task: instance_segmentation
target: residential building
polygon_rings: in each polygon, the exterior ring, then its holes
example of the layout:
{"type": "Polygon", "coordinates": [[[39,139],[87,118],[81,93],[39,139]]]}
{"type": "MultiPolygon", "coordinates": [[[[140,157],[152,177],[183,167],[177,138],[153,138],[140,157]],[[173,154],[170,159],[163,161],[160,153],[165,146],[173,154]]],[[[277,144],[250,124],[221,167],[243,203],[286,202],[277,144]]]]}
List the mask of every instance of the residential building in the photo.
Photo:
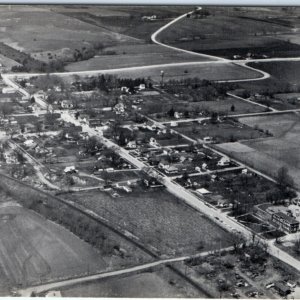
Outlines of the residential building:
{"type": "Polygon", "coordinates": [[[61,103],[61,107],[65,109],[72,109],[74,106],[72,101],[70,100],[62,100],[61,103]]]}

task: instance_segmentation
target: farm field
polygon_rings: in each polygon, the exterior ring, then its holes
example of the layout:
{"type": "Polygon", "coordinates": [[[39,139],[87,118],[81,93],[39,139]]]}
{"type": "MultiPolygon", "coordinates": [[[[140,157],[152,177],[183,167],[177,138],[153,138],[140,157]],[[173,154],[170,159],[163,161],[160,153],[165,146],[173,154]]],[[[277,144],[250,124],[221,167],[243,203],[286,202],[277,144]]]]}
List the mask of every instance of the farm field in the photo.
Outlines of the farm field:
{"type": "Polygon", "coordinates": [[[292,85],[296,85],[299,83],[300,69],[300,62],[296,61],[285,62],[281,62],[277,61],[279,62],[257,62],[249,63],[248,65],[255,68],[265,71],[272,75],[272,77],[279,81],[283,83],[288,83],[292,85]]]}
{"type": "Polygon", "coordinates": [[[209,54],[231,58],[235,55],[245,55],[249,52],[260,55],[264,54],[272,56],[298,56],[300,52],[300,48],[298,44],[289,42],[292,36],[298,36],[292,32],[293,27],[298,25],[296,18],[293,19],[290,12],[285,13],[281,12],[280,16],[276,15],[280,13],[280,9],[272,9],[262,12],[258,9],[251,12],[245,8],[229,8],[205,8],[209,15],[205,17],[194,18],[193,16],[181,20],[161,33],[159,37],[161,41],[177,46],[181,48],[198,52],[204,52],[209,54]],[[288,23],[280,18],[290,17],[288,23]],[[245,11],[248,12],[245,18],[245,11]]]}
{"type": "Polygon", "coordinates": [[[161,82],[161,71],[164,70],[164,80],[167,81],[173,79],[180,79],[197,77],[201,79],[213,80],[217,81],[230,80],[246,79],[253,78],[258,78],[262,76],[261,74],[255,71],[248,69],[242,67],[234,64],[228,63],[220,63],[211,65],[207,64],[188,64],[184,65],[159,67],[153,66],[149,66],[145,68],[134,68],[126,70],[106,70],[102,73],[115,74],[119,77],[134,78],[151,77],[152,80],[156,82],[161,82]]]}
{"type": "Polygon", "coordinates": [[[190,6],[142,6],[101,6],[101,8],[95,8],[95,10],[91,10],[87,7],[77,6],[78,7],[64,6],[59,7],[49,6],[52,10],[63,14],[70,17],[76,18],[84,22],[98,26],[105,29],[148,41],[150,40],[150,35],[158,29],[174,18],[186,12],[190,11],[194,8],[190,6]],[[156,19],[149,21],[142,20],[142,16],[152,16],[155,15],[156,19]]]}
{"type": "Polygon", "coordinates": [[[267,99],[265,103],[267,103],[272,107],[279,110],[295,109],[299,107],[297,100],[293,101],[289,100],[284,95],[288,95],[297,92],[300,87],[299,81],[300,71],[300,61],[290,61],[282,62],[276,61],[274,62],[251,62],[247,64],[252,67],[269,73],[271,77],[264,80],[257,81],[253,82],[242,82],[238,84],[240,88],[242,88],[254,95],[256,93],[262,94],[265,92],[269,94],[273,95],[273,97],[267,99]],[[284,98],[281,98],[282,93],[284,98]]]}
{"type": "Polygon", "coordinates": [[[256,126],[264,130],[269,130],[274,136],[273,138],[254,140],[241,143],[227,143],[216,146],[229,155],[248,164],[269,175],[275,177],[279,168],[284,166],[288,168],[288,172],[293,178],[297,186],[300,187],[300,158],[298,149],[300,145],[298,139],[300,128],[300,120],[298,115],[294,114],[285,114],[287,115],[257,117],[241,118],[240,121],[250,126],[256,126]]]}
{"type": "Polygon", "coordinates": [[[148,44],[141,44],[139,45],[123,45],[112,47],[108,47],[103,50],[103,52],[110,52],[116,54],[106,55],[100,53],[94,57],[88,60],[70,63],[66,67],[66,71],[75,71],[104,69],[108,69],[129,67],[149,65],[162,64],[181,62],[206,61],[210,60],[210,59],[195,55],[180,52],[175,50],[167,49],[158,45],[148,44]]]}
{"type": "Polygon", "coordinates": [[[157,297],[161,298],[168,297],[205,297],[205,294],[201,295],[201,293],[185,282],[175,274],[170,272],[167,268],[161,267],[156,267],[155,269],[125,276],[110,278],[105,279],[66,288],[62,290],[62,296],[65,297],[135,297],[148,298],[157,297]],[[176,284],[170,284],[171,280],[176,284]]]}
{"type": "Polygon", "coordinates": [[[87,272],[93,272],[107,269],[107,264],[95,249],[75,236],[65,229],[47,220],[35,213],[22,207],[10,198],[1,193],[0,200],[1,211],[0,220],[1,225],[0,230],[1,234],[0,251],[0,290],[6,290],[13,286],[20,284],[34,284],[64,277],[72,277],[87,272]]]}
{"type": "Polygon", "coordinates": [[[298,115],[293,113],[284,113],[286,114],[282,114],[274,116],[270,115],[262,116],[256,116],[239,118],[239,122],[251,127],[257,127],[263,130],[269,130],[269,132],[273,134],[273,136],[278,138],[282,137],[286,134],[288,135],[291,128],[292,130],[295,126],[297,127],[300,120],[298,115]]]}
{"type": "Polygon", "coordinates": [[[194,253],[203,247],[203,251],[210,249],[214,249],[219,243],[218,239],[222,237],[222,244],[227,245],[226,237],[227,233],[209,220],[200,213],[187,206],[174,196],[165,190],[161,189],[154,189],[146,190],[140,186],[133,187],[133,192],[120,194],[122,197],[112,197],[109,193],[88,191],[72,195],[66,195],[65,197],[71,197],[73,201],[78,202],[111,222],[122,227],[139,238],[142,243],[156,248],[159,253],[169,255],[176,255],[194,253]]]}
{"type": "Polygon", "coordinates": [[[68,18],[62,15],[49,10],[47,7],[17,6],[1,6],[0,21],[1,32],[0,41],[15,49],[26,52],[38,59],[42,59],[47,53],[52,51],[60,57],[65,53],[78,48],[95,46],[101,40],[102,46],[111,46],[118,43],[139,43],[139,40],[92,25],[70,17],[68,18]]]}

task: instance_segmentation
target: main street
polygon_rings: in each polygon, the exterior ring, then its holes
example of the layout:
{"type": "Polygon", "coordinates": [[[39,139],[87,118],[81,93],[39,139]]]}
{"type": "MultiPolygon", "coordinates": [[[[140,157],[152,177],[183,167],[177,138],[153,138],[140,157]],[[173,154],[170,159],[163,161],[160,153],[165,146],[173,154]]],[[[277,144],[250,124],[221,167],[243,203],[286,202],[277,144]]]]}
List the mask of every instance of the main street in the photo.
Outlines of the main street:
{"type": "MultiPolygon", "coordinates": [[[[252,232],[246,227],[239,223],[233,218],[209,205],[205,200],[205,198],[194,194],[173,181],[172,179],[150,167],[143,162],[134,157],[125,149],[119,146],[113,142],[103,137],[102,134],[87,125],[82,125],[82,130],[92,136],[97,136],[100,142],[104,144],[105,146],[114,150],[122,157],[138,168],[144,170],[148,170],[147,173],[157,178],[163,183],[170,193],[181,199],[189,205],[205,215],[210,219],[221,227],[231,232],[235,231],[235,232],[240,234],[248,241],[252,239],[252,232]]],[[[274,240],[268,241],[258,237],[256,237],[263,242],[268,244],[269,253],[298,270],[300,270],[300,261],[291,256],[274,245],[274,240]]],[[[70,122],[78,126],[81,123],[77,120],[66,111],[61,114],[62,119],[67,122],[70,122]]]]}

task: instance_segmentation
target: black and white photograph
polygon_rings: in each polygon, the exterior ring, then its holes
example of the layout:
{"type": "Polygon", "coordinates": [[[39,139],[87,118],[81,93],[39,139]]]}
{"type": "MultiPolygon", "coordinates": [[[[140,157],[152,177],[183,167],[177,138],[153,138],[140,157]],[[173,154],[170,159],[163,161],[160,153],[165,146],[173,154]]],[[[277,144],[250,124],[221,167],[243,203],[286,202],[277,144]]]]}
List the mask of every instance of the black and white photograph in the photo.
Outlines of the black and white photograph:
{"type": "Polygon", "coordinates": [[[300,6],[208,5],[199,4],[187,5],[183,1],[172,4],[63,4],[20,4],[8,3],[0,5],[0,297],[161,298],[300,299],[300,6]]]}

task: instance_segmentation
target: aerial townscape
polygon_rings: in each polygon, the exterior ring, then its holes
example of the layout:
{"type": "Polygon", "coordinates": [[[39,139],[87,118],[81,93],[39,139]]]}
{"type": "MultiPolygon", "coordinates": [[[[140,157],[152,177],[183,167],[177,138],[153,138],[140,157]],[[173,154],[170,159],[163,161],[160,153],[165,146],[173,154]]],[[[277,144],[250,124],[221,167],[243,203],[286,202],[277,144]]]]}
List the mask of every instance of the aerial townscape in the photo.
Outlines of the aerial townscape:
{"type": "Polygon", "coordinates": [[[0,5],[0,296],[43,297],[115,297],[300,299],[300,7],[140,6],[66,5],[0,5]]]}

